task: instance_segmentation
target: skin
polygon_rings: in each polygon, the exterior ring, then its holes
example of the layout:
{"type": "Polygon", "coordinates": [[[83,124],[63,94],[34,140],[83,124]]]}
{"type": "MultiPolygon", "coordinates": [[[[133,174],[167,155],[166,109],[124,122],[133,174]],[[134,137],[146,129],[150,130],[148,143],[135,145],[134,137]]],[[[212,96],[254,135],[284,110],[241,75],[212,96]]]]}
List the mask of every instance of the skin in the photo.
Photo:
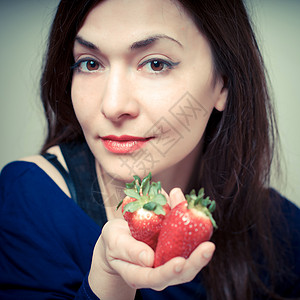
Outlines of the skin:
{"type": "MultiPolygon", "coordinates": [[[[154,261],[154,251],[147,245],[134,239],[131,235],[126,221],[121,219],[115,219],[106,223],[95,247],[93,256],[91,269],[89,275],[89,284],[95,294],[101,299],[134,299],[137,288],[150,288],[159,291],[169,286],[189,282],[198,274],[201,269],[207,265],[211,258],[215,249],[214,243],[208,242],[204,242],[197,247],[187,260],[181,257],[174,258],[158,268],[152,268],[154,261]]],[[[176,188],[171,191],[169,201],[171,207],[176,206],[179,202],[184,200],[184,196],[179,188],[176,188]]]]}
{"type": "MultiPolygon", "coordinates": [[[[75,63],[72,84],[72,99],[75,112],[89,146],[95,157],[96,168],[108,219],[95,246],[89,276],[89,283],[94,293],[101,299],[133,299],[137,288],[151,288],[160,291],[168,286],[191,281],[210,260],[215,249],[214,243],[206,242],[198,246],[188,259],[178,257],[157,268],[152,268],[154,260],[154,252],[149,246],[134,239],[131,235],[126,221],[122,219],[121,212],[114,209],[121,198],[116,196],[116,187],[123,187],[125,182],[132,182],[132,170],[142,178],[151,169],[154,181],[162,181],[166,196],[171,207],[184,200],[183,193],[201,147],[201,140],[212,109],[223,110],[227,100],[227,90],[223,85],[223,79],[213,73],[213,60],[209,44],[190,18],[174,1],[164,0],[107,0],[95,7],[90,13],[78,33],[73,52],[75,63]],[[142,160],[142,167],[137,168],[137,157],[141,152],[118,154],[107,151],[99,137],[109,135],[125,135],[129,135],[154,138],[139,151],[145,151],[152,160],[142,160]],[[182,107],[184,113],[191,115],[186,123],[177,114],[182,107]],[[194,115],[188,102],[205,109],[194,115]],[[164,142],[176,139],[175,143],[167,150],[164,142]],[[164,63],[151,64],[151,60],[158,60],[164,63]],[[158,126],[161,120],[164,120],[163,127],[158,126]],[[165,62],[174,64],[171,69],[165,62]]],[[[53,166],[40,157],[31,157],[24,160],[33,161],[46,171],[67,195],[70,195],[63,179],[53,166]]],[[[64,164],[58,145],[49,149],[64,164]]]]}
{"type": "Polygon", "coordinates": [[[87,142],[96,159],[96,163],[101,189],[107,197],[105,203],[107,207],[113,207],[121,200],[110,197],[114,192],[114,187],[131,181],[134,174],[144,177],[151,170],[154,180],[163,182],[164,189],[169,193],[174,186],[184,189],[201,147],[201,139],[210,115],[213,109],[224,110],[228,91],[223,86],[222,77],[214,81],[213,62],[210,46],[205,38],[199,31],[189,16],[173,2],[166,0],[143,1],[129,0],[109,0],[99,4],[91,11],[77,35],[73,51],[76,67],[73,74],[71,94],[75,113],[82,128],[87,142]],[[129,135],[153,138],[141,150],[126,155],[111,153],[104,146],[100,138],[108,135],[129,135]],[[200,105],[205,110],[193,112],[185,96],[188,91],[195,105],[200,105]],[[169,111],[177,113],[184,109],[184,113],[189,114],[188,125],[181,123],[185,119],[180,119],[169,111]],[[174,64],[169,69],[166,63],[159,64],[157,69],[153,67],[149,60],[159,60],[174,64]],[[147,151],[150,161],[144,160],[137,164],[137,156],[142,155],[147,151]],[[168,150],[164,144],[171,141],[171,146],[168,150]],[[172,140],[178,141],[172,145],[172,140]]]}
{"type": "MultiPolygon", "coordinates": [[[[104,200],[109,221],[105,226],[95,247],[89,279],[90,287],[100,299],[134,299],[135,289],[144,287],[161,290],[168,286],[190,281],[209,261],[215,248],[211,242],[203,243],[193,252],[189,259],[174,258],[163,266],[153,269],[154,253],[150,247],[133,239],[130,234],[127,224],[113,208],[120,199],[111,198],[114,186],[122,182],[132,180],[132,175],[122,163],[124,157],[134,166],[136,152],[124,154],[109,153],[99,137],[110,135],[129,135],[154,138],[144,146],[143,150],[147,151],[157,163],[150,167],[155,180],[161,180],[166,191],[170,193],[169,201],[172,207],[185,199],[180,189],[184,189],[201,146],[201,139],[210,115],[213,109],[223,110],[226,102],[227,94],[221,78],[214,79],[212,54],[208,42],[198,30],[188,15],[173,2],[166,0],[143,1],[131,0],[110,0],[99,4],[90,12],[78,34],[74,44],[74,53],[75,66],[72,82],[72,99],[75,112],[90,148],[96,159],[96,165],[101,189],[106,196],[104,200]],[[171,114],[170,110],[187,91],[207,112],[190,119],[188,128],[171,114]],[[183,137],[163,156],[164,139],[183,137]],[[163,116],[167,121],[164,130],[154,134],[148,131],[156,125],[163,116]],[[161,60],[155,66],[152,60],[161,60]],[[165,62],[172,65],[171,69],[165,62]],[[180,187],[172,190],[174,186],[180,187]]],[[[137,175],[144,177],[148,166],[144,165],[144,168],[135,170],[137,175]]],[[[180,103],[181,107],[188,106],[188,100],[183,97],[180,103]]]]}

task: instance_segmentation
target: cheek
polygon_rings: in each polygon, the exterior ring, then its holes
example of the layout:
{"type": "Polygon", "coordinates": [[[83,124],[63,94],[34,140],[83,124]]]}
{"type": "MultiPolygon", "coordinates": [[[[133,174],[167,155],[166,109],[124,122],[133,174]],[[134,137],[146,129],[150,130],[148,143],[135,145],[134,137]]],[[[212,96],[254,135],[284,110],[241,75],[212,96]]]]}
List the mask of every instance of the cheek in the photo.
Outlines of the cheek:
{"type": "Polygon", "coordinates": [[[210,115],[214,107],[215,99],[214,90],[210,86],[210,81],[203,80],[203,82],[195,80],[196,76],[190,76],[181,81],[181,86],[178,86],[173,93],[172,101],[169,101],[168,106],[165,110],[167,113],[168,119],[183,136],[187,139],[195,139],[200,140],[206,127],[210,115]]]}
{"type": "MultiPolygon", "coordinates": [[[[197,146],[201,139],[203,135],[210,116],[212,109],[210,105],[206,105],[205,101],[200,101],[196,98],[190,93],[186,92],[182,97],[170,110],[172,118],[177,121],[172,123],[180,135],[181,138],[177,146],[177,150],[180,149],[184,149],[189,152],[193,150],[193,148],[197,146]]],[[[177,152],[180,153],[180,151],[177,152]]]]}
{"type": "Polygon", "coordinates": [[[158,118],[152,128],[152,130],[158,138],[151,141],[151,147],[155,154],[155,161],[157,161],[157,166],[161,169],[169,167],[185,158],[199,145],[212,110],[211,106],[207,107],[201,102],[199,98],[195,98],[191,93],[185,91],[179,99],[174,97],[175,100],[169,103],[169,106],[164,106],[161,110],[160,118],[158,118]]]}
{"type": "Polygon", "coordinates": [[[83,128],[87,126],[96,114],[98,110],[97,106],[98,104],[97,100],[96,95],[93,91],[95,91],[94,87],[90,83],[83,82],[82,77],[78,76],[74,76],[72,82],[71,91],[71,95],[73,107],[77,118],[80,124],[83,128]]]}
{"type": "Polygon", "coordinates": [[[202,138],[204,133],[210,116],[214,106],[214,98],[215,96],[212,89],[206,84],[201,85],[201,84],[191,81],[189,86],[188,81],[185,86],[187,88],[180,91],[177,95],[176,101],[170,105],[167,115],[167,120],[171,126],[171,130],[174,134],[173,138],[176,138],[178,141],[170,152],[179,159],[189,153],[198,145],[202,138]]]}
{"type": "MultiPolygon", "coordinates": [[[[174,78],[159,81],[159,83],[155,82],[151,85],[143,85],[138,87],[138,98],[143,104],[143,111],[147,111],[147,115],[150,119],[152,128],[158,132],[163,131],[167,133],[162,135],[167,148],[172,143],[172,139],[178,141],[174,147],[178,152],[178,147],[193,147],[198,144],[204,132],[210,115],[214,106],[214,91],[211,87],[211,78],[207,74],[211,73],[203,67],[203,74],[199,74],[198,70],[183,72],[184,74],[174,78]]],[[[164,148],[161,152],[165,153],[164,148]]]]}

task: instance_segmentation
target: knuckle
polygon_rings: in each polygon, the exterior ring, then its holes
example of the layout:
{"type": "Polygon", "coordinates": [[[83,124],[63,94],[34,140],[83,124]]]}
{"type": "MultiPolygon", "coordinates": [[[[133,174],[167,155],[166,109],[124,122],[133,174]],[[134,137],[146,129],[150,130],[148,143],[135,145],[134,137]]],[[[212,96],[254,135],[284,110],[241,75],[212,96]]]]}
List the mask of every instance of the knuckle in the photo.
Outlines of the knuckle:
{"type": "Polygon", "coordinates": [[[168,285],[159,285],[161,286],[157,286],[153,288],[152,289],[156,291],[160,291],[164,290],[167,286],[168,285]]]}

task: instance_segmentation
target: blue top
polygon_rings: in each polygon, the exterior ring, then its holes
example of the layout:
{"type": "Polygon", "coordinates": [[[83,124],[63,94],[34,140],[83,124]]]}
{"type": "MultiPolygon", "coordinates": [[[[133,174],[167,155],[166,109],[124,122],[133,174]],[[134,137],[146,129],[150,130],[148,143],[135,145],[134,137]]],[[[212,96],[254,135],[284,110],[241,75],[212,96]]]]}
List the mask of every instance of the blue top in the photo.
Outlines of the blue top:
{"type": "MultiPolygon", "coordinates": [[[[87,281],[87,275],[90,267],[93,249],[101,231],[100,226],[93,221],[73,200],[69,198],[43,170],[33,163],[18,161],[9,164],[3,169],[0,179],[0,299],[30,300],[57,299],[98,299],[92,292],[87,281]]],[[[157,292],[146,289],[141,291],[144,300],[153,299],[159,300],[168,299],[206,299],[204,287],[199,283],[200,278],[196,277],[192,282],[168,288],[161,292],[157,292]]],[[[295,264],[296,276],[294,280],[283,287],[289,292],[285,296],[300,297],[300,210],[286,199],[285,204],[291,226],[290,230],[295,234],[292,241],[295,254],[295,264]]]]}

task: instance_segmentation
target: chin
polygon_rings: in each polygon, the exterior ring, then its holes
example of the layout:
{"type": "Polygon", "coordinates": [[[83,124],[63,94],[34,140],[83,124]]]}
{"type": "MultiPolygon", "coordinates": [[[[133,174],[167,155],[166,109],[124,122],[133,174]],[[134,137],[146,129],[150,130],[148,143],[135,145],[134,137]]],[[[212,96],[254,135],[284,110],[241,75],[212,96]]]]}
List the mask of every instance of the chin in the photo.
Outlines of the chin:
{"type": "Polygon", "coordinates": [[[114,180],[120,181],[125,183],[129,182],[128,183],[133,181],[133,175],[137,175],[139,176],[141,175],[132,172],[127,168],[120,166],[120,164],[114,166],[113,164],[109,163],[101,163],[101,170],[104,175],[108,175],[110,177],[114,180]]]}

